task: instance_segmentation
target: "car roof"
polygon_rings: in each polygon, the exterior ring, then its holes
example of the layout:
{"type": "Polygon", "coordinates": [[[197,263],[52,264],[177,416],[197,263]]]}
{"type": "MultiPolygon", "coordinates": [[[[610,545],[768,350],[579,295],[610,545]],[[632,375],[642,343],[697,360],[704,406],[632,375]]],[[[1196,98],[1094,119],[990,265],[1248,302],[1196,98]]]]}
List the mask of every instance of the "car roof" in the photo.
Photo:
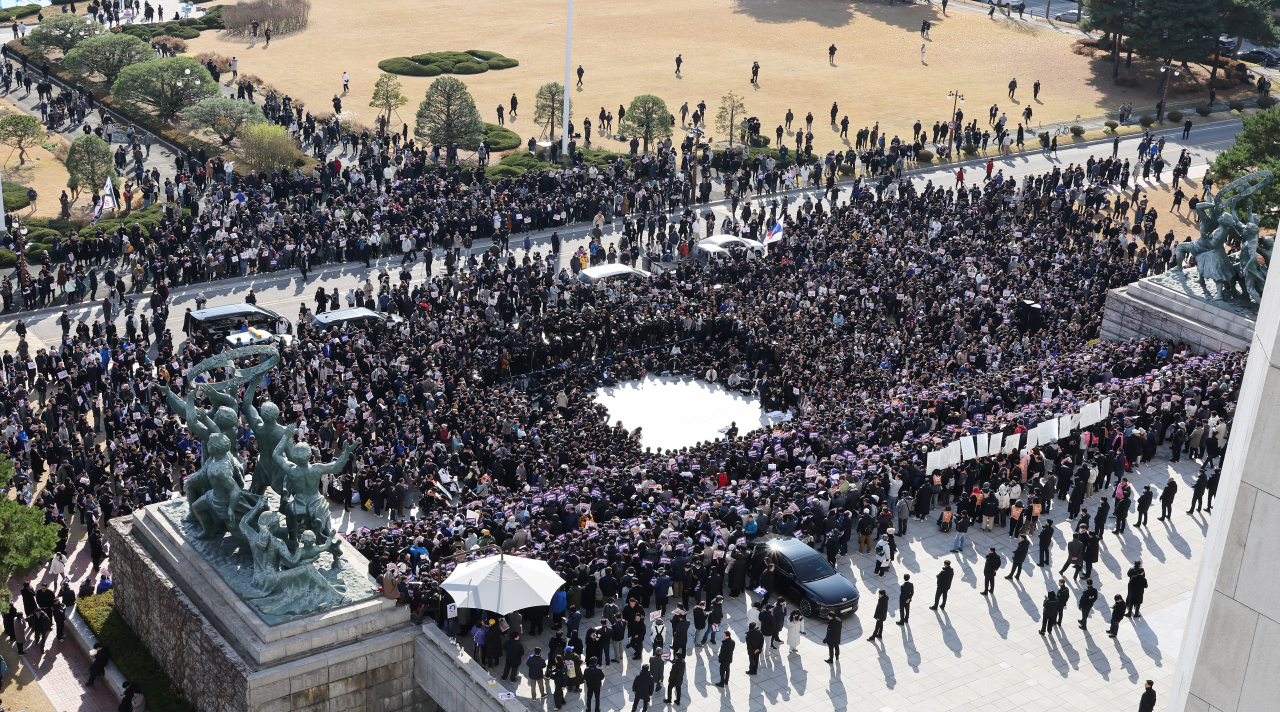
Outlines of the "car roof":
{"type": "Polygon", "coordinates": [[[802,541],[790,536],[768,535],[760,539],[762,544],[767,545],[770,549],[786,555],[790,558],[802,556],[820,556],[817,551],[802,541]]]}
{"type": "Polygon", "coordinates": [[[191,317],[198,320],[202,320],[248,314],[260,314],[273,317],[273,313],[255,305],[246,303],[217,306],[191,312],[191,317]]]}
{"type": "Polygon", "coordinates": [[[606,264],[581,270],[580,275],[583,278],[594,280],[623,275],[636,275],[646,277],[650,276],[650,273],[644,270],[630,267],[624,264],[606,264]]]}
{"type": "Polygon", "coordinates": [[[335,322],[357,318],[361,318],[372,317],[380,319],[386,319],[383,315],[364,307],[354,307],[356,308],[341,309],[320,314],[315,314],[315,320],[325,323],[335,322]]]}

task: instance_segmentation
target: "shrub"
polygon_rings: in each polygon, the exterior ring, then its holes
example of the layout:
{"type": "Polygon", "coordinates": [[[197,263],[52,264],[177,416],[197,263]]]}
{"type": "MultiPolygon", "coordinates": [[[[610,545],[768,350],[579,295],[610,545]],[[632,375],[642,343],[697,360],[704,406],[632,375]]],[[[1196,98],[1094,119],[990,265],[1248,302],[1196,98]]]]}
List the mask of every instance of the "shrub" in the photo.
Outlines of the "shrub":
{"type": "Polygon", "coordinates": [[[274,34],[284,34],[301,31],[308,26],[311,4],[310,0],[252,0],[223,8],[222,21],[229,36],[238,37],[248,36],[251,32],[253,19],[257,19],[262,27],[271,27],[274,34]]]}
{"type": "MultiPolygon", "coordinates": [[[[501,164],[493,167],[486,168],[484,174],[487,179],[491,180],[495,180],[508,177],[518,177],[524,173],[525,169],[514,166],[501,164]]],[[[2,265],[3,254],[3,250],[0,250],[0,265],[2,265]]]]}
{"type": "Polygon", "coordinates": [[[1242,114],[1241,110],[1237,109],[1231,109],[1230,114],[1235,117],[1238,117],[1242,115],[1242,114]]]}
{"type": "Polygon", "coordinates": [[[1203,117],[1207,117],[1212,113],[1212,109],[1208,106],[1199,106],[1195,108],[1196,113],[1203,117]]]}
{"type": "Polygon", "coordinates": [[[1186,116],[1180,111],[1175,110],[1167,113],[1167,117],[1170,121],[1175,122],[1181,122],[1186,116]]]}
{"type": "Polygon", "coordinates": [[[3,200],[5,210],[10,211],[20,210],[27,207],[30,204],[27,196],[27,188],[18,184],[9,182],[3,183],[3,200]]]}
{"type": "Polygon", "coordinates": [[[1114,131],[1118,128],[1119,124],[1116,120],[1107,120],[1104,124],[1108,130],[1114,131]]]}
{"type": "Polygon", "coordinates": [[[754,147],[758,148],[767,147],[770,142],[770,138],[768,136],[762,135],[751,135],[748,142],[750,147],[754,147]]]}
{"type": "Polygon", "coordinates": [[[964,153],[972,155],[977,153],[978,148],[975,144],[968,142],[963,144],[962,150],[964,153]]]}
{"type": "Polygon", "coordinates": [[[1272,96],[1268,95],[1264,95],[1259,97],[1257,101],[1258,106],[1262,109],[1267,109],[1275,105],[1279,100],[1272,96]]]}
{"type": "Polygon", "coordinates": [[[0,22],[10,23],[14,20],[36,14],[41,11],[42,6],[35,4],[28,4],[1,10],[0,11],[0,22]]]}
{"type": "Polygon", "coordinates": [[[503,57],[496,57],[486,61],[490,70],[501,70],[514,67],[519,66],[519,61],[514,59],[503,57]]]}
{"type": "Polygon", "coordinates": [[[852,175],[856,169],[856,166],[846,163],[840,165],[838,171],[840,175],[852,175]]]}
{"type": "Polygon", "coordinates": [[[495,153],[499,153],[516,149],[520,147],[522,143],[519,135],[507,128],[493,124],[485,123],[484,130],[485,136],[490,140],[490,150],[495,153]]]}
{"type": "Polygon", "coordinates": [[[94,634],[111,652],[111,659],[116,663],[124,677],[138,684],[146,696],[147,708],[159,712],[194,712],[192,705],[178,695],[172,681],[114,608],[114,591],[108,591],[101,594],[80,599],[75,609],[94,634]]]}
{"type": "Polygon", "coordinates": [[[478,50],[466,50],[465,54],[487,61],[496,58],[503,57],[500,53],[490,51],[478,50]]]}
{"type": "Polygon", "coordinates": [[[11,250],[0,248],[0,267],[11,267],[16,265],[17,259],[16,253],[11,250]]]}
{"type": "Polygon", "coordinates": [[[299,161],[304,158],[295,141],[282,126],[270,124],[255,124],[245,127],[241,133],[241,146],[244,160],[250,167],[263,170],[271,169],[283,166],[300,166],[299,161]]]}
{"type": "Polygon", "coordinates": [[[194,58],[199,63],[206,66],[209,61],[213,61],[214,65],[220,73],[229,71],[231,58],[225,56],[214,52],[207,51],[196,54],[194,58]]]}
{"type": "Polygon", "coordinates": [[[488,64],[484,62],[461,62],[453,66],[453,73],[463,75],[479,74],[488,71],[488,64]]]}
{"type": "Polygon", "coordinates": [[[166,34],[160,34],[149,39],[153,46],[158,46],[165,43],[175,53],[183,53],[187,51],[188,45],[186,40],[166,34]]]}
{"type": "Polygon", "coordinates": [[[923,163],[927,163],[932,162],[934,155],[930,150],[921,150],[916,153],[916,161],[923,163]]]}
{"type": "Polygon", "coordinates": [[[1078,137],[1084,135],[1085,131],[1084,127],[1080,125],[1071,125],[1070,130],[1071,134],[1078,137]]]}
{"type": "Polygon", "coordinates": [[[397,57],[380,61],[378,66],[381,71],[392,74],[412,76],[439,76],[442,72],[437,65],[425,65],[419,64],[406,57],[397,57]]]}
{"type": "Polygon", "coordinates": [[[526,151],[521,151],[501,159],[500,165],[517,168],[523,170],[538,169],[547,166],[532,154],[526,151]]]}
{"type": "Polygon", "coordinates": [[[1144,127],[1149,127],[1155,123],[1155,118],[1149,115],[1143,115],[1139,117],[1139,123],[1144,127]]]}
{"type": "Polygon", "coordinates": [[[1242,111],[1245,107],[1243,101],[1237,100],[1231,100],[1228,105],[1232,110],[1238,111],[1242,111]]]}

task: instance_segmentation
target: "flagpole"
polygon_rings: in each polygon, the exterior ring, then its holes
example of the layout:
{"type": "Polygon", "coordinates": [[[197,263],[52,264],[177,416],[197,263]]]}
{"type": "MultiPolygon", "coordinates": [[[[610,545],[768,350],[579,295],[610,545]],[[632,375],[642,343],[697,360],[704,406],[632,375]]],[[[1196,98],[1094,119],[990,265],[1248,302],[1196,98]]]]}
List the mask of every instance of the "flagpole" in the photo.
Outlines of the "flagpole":
{"type": "Polygon", "coordinates": [[[568,13],[567,17],[565,75],[563,90],[562,125],[562,146],[561,155],[566,156],[568,152],[568,133],[570,102],[569,88],[571,75],[571,56],[572,34],[573,0],[568,0],[568,13]]]}

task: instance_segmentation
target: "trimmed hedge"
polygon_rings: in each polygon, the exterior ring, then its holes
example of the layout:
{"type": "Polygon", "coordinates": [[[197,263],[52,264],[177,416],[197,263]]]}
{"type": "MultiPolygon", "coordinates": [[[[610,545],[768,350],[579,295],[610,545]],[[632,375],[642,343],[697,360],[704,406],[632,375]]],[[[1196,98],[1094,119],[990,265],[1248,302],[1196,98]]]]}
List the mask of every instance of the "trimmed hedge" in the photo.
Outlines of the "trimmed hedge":
{"type": "Polygon", "coordinates": [[[0,248],[0,267],[11,267],[16,265],[17,261],[16,253],[11,250],[0,248]]]}
{"type": "Polygon", "coordinates": [[[1228,103],[1229,108],[1238,111],[1243,111],[1245,107],[1244,102],[1239,100],[1233,100],[1228,103]]]}
{"type": "Polygon", "coordinates": [[[1085,131],[1084,127],[1080,125],[1073,125],[1070,127],[1070,131],[1073,136],[1079,137],[1084,135],[1085,131]]]}
{"type": "Polygon", "coordinates": [[[94,634],[111,652],[111,657],[125,677],[139,686],[146,699],[148,709],[158,712],[194,712],[194,707],[189,702],[178,695],[171,680],[114,608],[114,590],[82,599],[77,602],[77,611],[94,634]]]}
{"type": "Polygon", "coordinates": [[[113,31],[123,32],[147,40],[162,35],[167,35],[181,39],[191,40],[200,36],[201,31],[226,29],[221,16],[223,5],[211,6],[206,14],[198,18],[194,17],[175,21],[145,24],[131,25],[113,28],[113,31]]]}
{"type": "Polygon", "coordinates": [[[470,50],[466,52],[434,52],[405,57],[390,58],[379,62],[378,66],[382,71],[395,74],[411,76],[436,76],[440,74],[452,74],[469,75],[482,73],[491,70],[499,70],[518,66],[519,62],[495,52],[478,50],[470,50]]]}
{"type": "Polygon", "coordinates": [[[1139,123],[1144,127],[1149,127],[1156,122],[1155,118],[1149,115],[1143,115],[1139,117],[1139,123]]]}
{"type": "Polygon", "coordinates": [[[1209,116],[1212,112],[1212,109],[1208,106],[1198,106],[1195,110],[1198,115],[1205,117],[1209,116]]]}
{"type": "Polygon", "coordinates": [[[916,155],[916,160],[921,163],[928,163],[932,161],[934,157],[933,152],[928,150],[919,150],[916,155]]]}
{"type": "Polygon", "coordinates": [[[4,207],[6,211],[11,211],[20,210],[29,206],[30,202],[27,195],[27,187],[9,182],[3,182],[3,195],[4,207]]]}
{"type": "Polygon", "coordinates": [[[1167,113],[1167,117],[1170,121],[1175,122],[1180,122],[1184,119],[1185,115],[1180,111],[1175,110],[1167,113]]]}
{"type": "MultiPolygon", "coordinates": [[[[514,178],[521,175],[525,172],[523,169],[508,165],[503,165],[499,165],[490,167],[485,169],[484,174],[489,181],[510,177],[514,178]]],[[[0,266],[3,266],[3,250],[0,250],[0,266]]]]}
{"type": "Polygon", "coordinates": [[[1118,121],[1112,120],[1108,120],[1103,123],[1110,131],[1115,131],[1119,125],[1118,121]]]}
{"type": "Polygon", "coordinates": [[[0,22],[10,23],[14,20],[37,14],[44,8],[37,4],[28,4],[0,10],[0,22]]]}
{"type": "Polygon", "coordinates": [[[442,73],[440,67],[433,65],[421,65],[406,57],[398,57],[380,61],[378,65],[379,69],[384,72],[398,75],[417,76],[436,76],[442,73]]]}
{"type": "Polygon", "coordinates": [[[518,134],[502,126],[486,123],[484,127],[485,136],[490,140],[490,148],[492,152],[503,152],[516,149],[523,144],[518,134]]]}
{"type": "Polygon", "coordinates": [[[520,171],[545,169],[550,165],[543,162],[527,151],[523,151],[511,155],[504,158],[499,162],[500,166],[504,166],[521,169],[520,171]]]}
{"type": "Polygon", "coordinates": [[[1277,104],[1280,100],[1278,100],[1274,97],[1270,95],[1259,96],[1257,103],[1261,109],[1267,109],[1277,104]]]}

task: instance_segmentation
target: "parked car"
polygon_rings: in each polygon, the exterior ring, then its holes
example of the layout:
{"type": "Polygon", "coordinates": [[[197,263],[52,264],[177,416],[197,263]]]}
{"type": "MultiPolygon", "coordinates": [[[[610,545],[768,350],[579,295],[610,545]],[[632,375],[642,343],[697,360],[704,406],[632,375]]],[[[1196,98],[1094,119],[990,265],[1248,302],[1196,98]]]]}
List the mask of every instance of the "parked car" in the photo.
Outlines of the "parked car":
{"type": "Polygon", "coordinates": [[[328,330],[336,328],[343,328],[349,325],[359,328],[367,328],[382,324],[398,324],[404,320],[397,315],[374,311],[367,308],[358,307],[337,310],[315,315],[313,325],[318,330],[328,330]]]}
{"type": "Polygon", "coordinates": [[[1280,65],[1280,51],[1257,48],[1240,54],[1237,58],[1247,62],[1251,62],[1266,67],[1272,67],[1280,65]]]}
{"type": "Polygon", "coordinates": [[[602,281],[614,278],[629,278],[634,277],[647,278],[652,274],[645,270],[630,267],[624,264],[616,263],[614,264],[603,264],[581,270],[577,278],[584,283],[593,285],[602,281]]]}
{"type": "Polygon", "coordinates": [[[835,613],[839,616],[856,613],[859,603],[859,591],[848,579],[837,573],[822,555],[803,542],[790,536],[771,536],[758,538],[756,546],[765,548],[766,562],[775,564],[777,593],[792,601],[805,616],[826,617],[828,613],[835,613]]]}
{"type": "Polygon", "coordinates": [[[1054,20],[1062,22],[1075,24],[1080,22],[1082,19],[1086,19],[1090,16],[1086,13],[1082,16],[1078,11],[1069,11],[1054,16],[1054,20]]]}
{"type": "Polygon", "coordinates": [[[248,330],[229,333],[225,339],[232,349],[244,346],[262,344],[277,344],[286,347],[292,344],[293,337],[287,334],[279,335],[254,327],[249,327],[248,330]]]}
{"type": "MultiPolygon", "coordinates": [[[[194,311],[190,313],[188,318],[193,322],[193,331],[203,329],[213,336],[224,336],[233,332],[240,331],[242,324],[275,334],[281,316],[275,312],[253,304],[243,303],[240,304],[222,305],[194,311]]],[[[292,334],[292,326],[286,318],[287,332],[292,334]]]]}

